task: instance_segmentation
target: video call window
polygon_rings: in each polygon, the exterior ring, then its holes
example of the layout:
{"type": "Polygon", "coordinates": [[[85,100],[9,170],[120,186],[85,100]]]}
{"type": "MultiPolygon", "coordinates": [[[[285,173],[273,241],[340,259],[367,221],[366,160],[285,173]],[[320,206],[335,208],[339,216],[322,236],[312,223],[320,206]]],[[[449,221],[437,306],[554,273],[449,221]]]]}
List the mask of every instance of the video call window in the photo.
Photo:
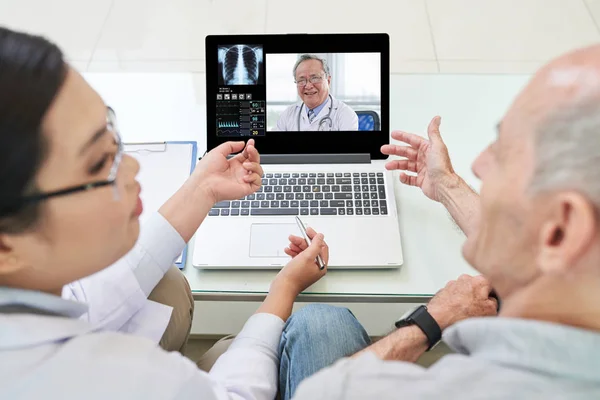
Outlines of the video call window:
{"type": "MultiPolygon", "coordinates": [[[[325,60],[329,69],[330,79],[326,78],[324,73],[316,72],[314,68],[301,68],[305,62],[300,64],[295,78],[293,71],[297,61],[304,54],[266,54],[266,131],[337,130],[380,130],[378,124],[381,114],[381,60],[380,53],[330,53],[310,54],[325,60]],[[315,117],[318,124],[309,125],[307,105],[314,108],[318,113],[315,117]],[[332,100],[334,104],[333,111],[328,106],[332,100]],[[318,106],[321,102],[329,103],[320,108],[318,106]],[[300,115],[303,121],[298,121],[300,115]],[[326,118],[329,114],[332,118],[326,118]]],[[[313,67],[321,64],[313,62],[313,67]]]]}

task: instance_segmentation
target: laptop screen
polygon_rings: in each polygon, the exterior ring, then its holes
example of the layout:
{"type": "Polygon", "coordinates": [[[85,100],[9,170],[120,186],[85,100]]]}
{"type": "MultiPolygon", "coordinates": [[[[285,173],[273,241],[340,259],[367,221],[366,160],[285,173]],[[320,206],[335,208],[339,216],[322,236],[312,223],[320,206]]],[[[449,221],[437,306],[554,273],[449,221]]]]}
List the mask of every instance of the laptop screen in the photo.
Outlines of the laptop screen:
{"type": "Polygon", "coordinates": [[[219,47],[219,90],[216,95],[217,107],[217,136],[262,136],[271,131],[369,131],[380,130],[381,110],[381,53],[309,53],[265,54],[261,46],[243,44],[219,47]]]}
{"type": "Polygon", "coordinates": [[[261,141],[280,141],[287,135],[287,142],[319,137],[329,143],[345,132],[348,139],[357,135],[370,136],[361,140],[371,141],[375,138],[387,138],[389,119],[387,114],[389,83],[389,40],[386,35],[279,35],[241,36],[208,36],[207,42],[207,134],[209,143],[217,138],[215,143],[238,138],[254,138],[261,141]]]}

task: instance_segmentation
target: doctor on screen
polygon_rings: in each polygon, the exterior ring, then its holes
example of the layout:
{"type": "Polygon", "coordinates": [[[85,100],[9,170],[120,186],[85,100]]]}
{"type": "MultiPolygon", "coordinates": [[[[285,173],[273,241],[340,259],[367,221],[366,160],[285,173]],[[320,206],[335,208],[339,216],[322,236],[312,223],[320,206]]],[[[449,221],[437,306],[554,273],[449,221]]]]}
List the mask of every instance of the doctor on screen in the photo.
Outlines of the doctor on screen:
{"type": "Polygon", "coordinates": [[[281,115],[276,125],[276,131],[358,131],[358,117],[351,107],[332,96],[329,89],[331,78],[329,67],[326,60],[315,55],[305,54],[300,56],[295,65],[293,71],[299,96],[302,101],[287,108],[281,115]]]}

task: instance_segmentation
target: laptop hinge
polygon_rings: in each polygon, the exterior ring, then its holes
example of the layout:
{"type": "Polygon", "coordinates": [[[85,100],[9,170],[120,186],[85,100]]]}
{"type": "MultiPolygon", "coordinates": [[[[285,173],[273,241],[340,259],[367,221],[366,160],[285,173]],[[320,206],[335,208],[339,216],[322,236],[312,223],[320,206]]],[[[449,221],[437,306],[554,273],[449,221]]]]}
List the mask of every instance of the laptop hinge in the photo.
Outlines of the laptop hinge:
{"type": "Polygon", "coordinates": [[[348,164],[371,163],[371,157],[369,153],[358,153],[354,154],[273,154],[261,155],[261,164],[348,164]]]}

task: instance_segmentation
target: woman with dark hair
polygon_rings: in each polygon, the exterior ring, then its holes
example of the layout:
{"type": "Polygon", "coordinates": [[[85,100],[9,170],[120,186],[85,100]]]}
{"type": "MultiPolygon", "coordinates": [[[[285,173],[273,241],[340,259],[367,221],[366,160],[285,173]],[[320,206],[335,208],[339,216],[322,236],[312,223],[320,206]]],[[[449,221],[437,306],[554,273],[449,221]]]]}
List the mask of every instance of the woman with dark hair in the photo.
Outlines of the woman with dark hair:
{"type": "MultiPolygon", "coordinates": [[[[60,298],[64,286],[103,270],[127,254],[135,246],[148,247],[143,233],[139,240],[140,188],[135,178],[139,167],[134,159],[124,154],[114,114],[78,73],[66,64],[59,49],[44,39],[0,28],[0,398],[31,398],[41,396],[68,398],[136,398],[273,399],[277,389],[278,347],[282,330],[297,295],[325,274],[315,265],[315,257],[321,253],[327,262],[328,250],[321,235],[309,230],[313,242],[308,248],[296,246],[301,239],[294,237],[287,253],[295,256],[273,281],[267,298],[209,373],[203,372],[179,353],[167,353],[152,342],[136,336],[108,332],[102,327],[79,318],[88,311],[86,304],[60,298]]],[[[227,143],[206,154],[190,179],[157,213],[187,242],[216,201],[239,198],[253,192],[260,186],[262,171],[253,141],[227,143]]]]}

